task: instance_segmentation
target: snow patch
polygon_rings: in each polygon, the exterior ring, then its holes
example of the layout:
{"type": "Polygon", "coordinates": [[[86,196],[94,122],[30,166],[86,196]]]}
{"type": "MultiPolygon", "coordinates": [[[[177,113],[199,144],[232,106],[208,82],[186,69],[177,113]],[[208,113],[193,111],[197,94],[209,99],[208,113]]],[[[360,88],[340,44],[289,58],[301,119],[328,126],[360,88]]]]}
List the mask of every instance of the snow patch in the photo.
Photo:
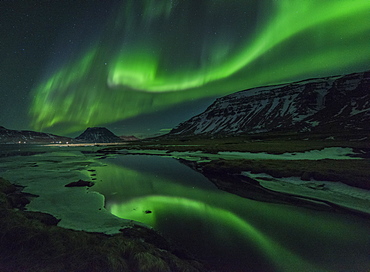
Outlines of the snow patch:
{"type": "Polygon", "coordinates": [[[369,203],[370,199],[370,195],[368,190],[352,187],[339,182],[321,181],[314,180],[306,181],[301,180],[299,177],[293,177],[275,178],[265,173],[255,174],[248,172],[242,172],[243,175],[258,181],[263,187],[273,191],[287,193],[305,197],[313,198],[319,200],[326,201],[345,207],[363,212],[370,213],[370,207],[369,203]]]}
{"type": "MultiPolygon", "coordinates": [[[[79,152],[53,152],[44,154],[29,156],[19,156],[16,160],[3,158],[0,160],[1,166],[0,172],[2,177],[17,185],[25,186],[23,192],[34,194],[40,196],[33,199],[26,207],[27,210],[48,213],[61,220],[58,224],[58,226],[70,229],[81,230],[89,232],[102,232],[108,234],[119,233],[119,229],[129,227],[133,225],[134,221],[119,218],[113,215],[104,208],[104,196],[98,193],[84,187],[77,187],[71,188],[63,186],[69,183],[80,179],[85,180],[90,180],[88,167],[102,167],[103,165],[94,158],[79,152]]],[[[135,224],[142,225],[141,223],[135,222],[135,224]]]]}
{"type": "Polygon", "coordinates": [[[218,154],[223,158],[248,159],[265,159],[288,160],[310,160],[333,159],[341,160],[344,159],[359,159],[361,158],[352,157],[358,154],[353,151],[353,148],[331,147],[329,148],[325,148],[321,150],[314,150],[303,152],[288,153],[278,154],[260,153],[240,152],[219,152],[218,154]]]}
{"type": "Polygon", "coordinates": [[[124,151],[130,154],[147,154],[164,156],[171,157],[178,159],[183,159],[195,161],[200,161],[198,160],[207,161],[220,159],[231,160],[237,160],[241,159],[258,160],[310,160],[333,159],[339,160],[352,159],[363,159],[359,157],[353,157],[357,155],[351,148],[331,147],[333,148],[327,148],[320,150],[313,150],[305,152],[301,152],[278,154],[271,154],[264,152],[257,153],[247,152],[219,152],[216,154],[206,153],[201,151],[173,152],[169,152],[166,150],[126,150],[124,151]]]}

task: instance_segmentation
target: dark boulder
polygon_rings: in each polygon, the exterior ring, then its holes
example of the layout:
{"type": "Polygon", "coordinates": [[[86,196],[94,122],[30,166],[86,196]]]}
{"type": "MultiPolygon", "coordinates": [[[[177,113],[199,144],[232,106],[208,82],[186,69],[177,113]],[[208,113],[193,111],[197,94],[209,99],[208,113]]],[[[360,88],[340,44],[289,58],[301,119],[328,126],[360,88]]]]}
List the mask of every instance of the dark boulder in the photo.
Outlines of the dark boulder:
{"type": "Polygon", "coordinates": [[[68,184],[65,185],[65,187],[92,187],[94,184],[94,182],[89,181],[85,181],[80,179],[76,182],[72,182],[68,184]]]}

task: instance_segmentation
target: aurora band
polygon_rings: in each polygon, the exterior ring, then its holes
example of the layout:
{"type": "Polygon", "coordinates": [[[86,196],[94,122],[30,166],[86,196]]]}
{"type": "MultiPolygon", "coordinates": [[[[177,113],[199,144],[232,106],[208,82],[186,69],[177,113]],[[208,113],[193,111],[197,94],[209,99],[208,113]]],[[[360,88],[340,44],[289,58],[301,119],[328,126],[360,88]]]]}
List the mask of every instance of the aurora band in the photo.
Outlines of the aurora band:
{"type": "Polygon", "coordinates": [[[323,76],[368,69],[370,52],[366,36],[370,36],[370,25],[368,21],[370,1],[352,0],[253,1],[217,2],[209,0],[198,1],[199,15],[194,15],[193,9],[194,1],[166,1],[159,5],[152,1],[125,1],[107,24],[107,30],[90,46],[80,52],[79,57],[65,60],[61,67],[53,72],[34,88],[32,95],[33,101],[29,111],[34,129],[41,130],[50,129],[67,133],[81,130],[87,127],[110,123],[145,113],[156,111],[185,101],[226,94],[253,87],[290,81],[311,77],[323,76]]]}

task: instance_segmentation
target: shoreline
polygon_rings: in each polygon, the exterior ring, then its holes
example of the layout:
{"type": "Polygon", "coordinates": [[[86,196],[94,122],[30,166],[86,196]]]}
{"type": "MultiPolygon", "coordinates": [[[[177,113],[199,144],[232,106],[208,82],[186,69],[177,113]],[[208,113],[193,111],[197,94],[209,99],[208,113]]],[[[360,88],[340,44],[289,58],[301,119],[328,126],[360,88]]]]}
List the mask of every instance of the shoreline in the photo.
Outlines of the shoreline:
{"type": "Polygon", "coordinates": [[[193,258],[190,254],[164,238],[154,230],[138,226],[133,226],[129,228],[121,229],[119,234],[110,235],[67,229],[57,226],[59,220],[47,213],[26,211],[24,207],[29,203],[28,196],[23,193],[14,185],[0,177],[0,210],[2,217],[0,225],[1,238],[0,247],[0,270],[5,272],[16,271],[120,271],[209,271],[201,263],[193,258]]]}
{"type": "MultiPolygon", "coordinates": [[[[240,155],[237,159],[230,159],[226,160],[221,157],[214,159],[219,154],[210,153],[213,160],[204,158],[204,153],[198,151],[199,155],[194,159],[193,153],[183,156],[179,153],[164,149],[159,152],[154,150],[146,153],[153,155],[159,155],[174,157],[181,162],[185,162],[185,164],[193,164],[193,169],[201,173],[214,183],[214,177],[221,177],[225,178],[215,185],[225,191],[248,198],[248,196],[239,194],[240,192],[244,193],[249,191],[249,188],[244,188],[245,183],[239,179],[243,171],[250,169],[252,174],[268,172],[272,178],[257,174],[257,176],[267,179],[270,178],[274,183],[274,179],[278,179],[287,175],[290,176],[298,171],[298,176],[301,180],[306,178],[310,180],[319,173],[323,178],[328,176],[322,174],[329,169],[328,166],[334,164],[336,168],[346,172],[349,168],[352,171],[361,164],[360,168],[364,171],[365,179],[368,171],[369,160],[365,158],[363,159],[354,159],[351,157],[345,160],[332,160],[328,159],[318,160],[269,160],[253,159],[255,160],[240,159],[240,155]],[[193,160],[185,160],[193,157],[193,160]],[[320,171],[319,166],[323,167],[320,171]],[[316,167],[315,171],[311,170],[316,167]]],[[[53,171],[45,176],[54,180],[53,184],[59,183],[53,177],[60,179],[59,187],[64,188],[65,184],[64,178],[71,179],[71,172],[66,177],[67,172],[63,171],[60,162],[65,163],[66,169],[70,171],[76,171],[82,174],[91,174],[95,167],[99,167],[100,163],[99,159],[109,158],[110,155],[120,154],[133,155],[140,153],[140,155],[147,154],[139,151],[132,151],[123,149],[117,150],[108,150],[102,149],[91,151],[83,151],[83,158],[79,158],[76,152],[67,152],[70,151],[78,151],[84,148],[67,147],[63,148],[56,148],[57,152],[61,151],[64,157],[58,159],[50,154],[46,157],[39,161],[35,162],[30,161],[22,171],[19,171],[23,157],[18,157],[16,165],[12,165],[15,176],[7,176],[13,183],[28,186],[27,180],[40,181],[39,171],[38,166],[46,165],[45,171],[53,171]],[[89,160],[90,155],[99,160],[89,160]]],[[[340,212],[351,213],[351,209],[343,209],[337,205],[324,205],[325,201],[318,202],[313,199],[306,198],[287,193],[276,192],[273,194],[265,194],[269,188],[262,188],[262,184],[258,184],[258,188],[262,190],[259,196],[262,196],[261,200],[271,197],[269,201],[273,202],[282,203],[304,207],[312,209],[320,209],[340,212]]],[[[144,228],[136,227],[132,228],[126,228],[125,231],[121,230],[120,234],[116,234],[119,238],[110,238],[116,235],[107,235],[100,233],[91,233],[98,236],[94,238],[87,238],[86,233],[89,235],[92,234],[85,231],[79,231],[73,230],[71,234],[64,234],[67,238],[69,244],[75,242],[68,240],[70,235],[83,237],[83,241],[88,240],[94,244],[99,243],[107,243],[114,247],[117,239],[124,239],[126,244],[127,235],[130,239],[133,237],[138,240],[143,238],[151,240],[159,234],[154,231],[144,228]],[[106,241],[108,236],[109,242],[106,241]]],[[[138,248],[141,248],[138,252],[141,253],[142,246],[146,248],[145,250],[150,249],[148,258],[152,258],[151,255],[162,260],[167,260],[171,263],[171,257],[165,257],[156,252],[152,247],[153,246],[161,251],[165,250],[172,254],[169,250],[163,248],[162,242],[157,244],[159,240],[164,239],[161,235],[158,236],[162,238],[154,238],[155,242],[148,246],[144,243],[138,248]]],[[[138,267],[137,258],[132,255],[124,255],[126,256],[122,262],[133,267],[138,267]]],[[[87,188],[74,188],[74,191],[84,192],[90,194],[94,192],[88,192],[87,188]]],[[[28,229],[26,230],[33,235],[39,235],[39,231],[28,229]]],[[[180,250],[176,249],[173,251],[177,254],[179,252],[180,255],[173,254],[177,258],[183,256],[180,250]]],[[[44,231],[44,227],[41,232],[45,237],[50,237],[49,233],[44,231]]],[[[132,271],[131,268],[127,270],[121,266],[120,270],[111,270],[114,271],[132,271]]],[[[37,185],[33,183],[29,189],[24,191],[32,194],[32,186],[37,185]]],[[[339,174],[331,171],[329,176],[335,177],[339,174]]],[[[45,191],[53,191],[53,187],[48,187],[53,185],[48,185],[45,191]]],[[[189,270],[192,271],[206,271],[203,266],[197,270],[189,270]]],[[[110,252],[98,249],[95,251],[107,252],[109,257],[110,252]]],[[[73,179],[77,180],[80,177],[73,175],[73,179]]],[[[105,265],[111,265],[108,261],[104,261],[105,265]]],[[[162,267],[160,271],[170,271],[162,267]]],[[[362,215],[354,211],[352,212],[356,215],[362,215]]],[[[18,271],[13,269],[3,271],[18,271]]],[[[40,271],[40,268],[36,269],[32,271],[40,271]]],[[[354,155],[347,152],[345,155],[354,155]]],[[[5,169],[8,167],[5,162],[5,169]]],[[[67,191],[68,195],[72,191],[67,191]]],[[[27,237],[23,240],[28,241],[27,237]]],[[[236,154],[227,154],[233,156],[236,154]]],[[[74,258],[72,255],[68,258],[74,258]]],[[[24,270],[28,272],[33,270],[24,270]]],[[[60,232],[55,230],[52,232],[60,232]]],[[[344,153],[339,152],[339,155],[344,153]]],[[[40,217],[45,217],[45,214],[40,217]]],[[[67,270],[70,271],[77,271],[75,270],[67,270]]],[[[171,265],[166,263],[167,266],[171,265]]],[[[61,228],[64,230],[67,228],[61,228]]],[[[39,230],[40,228],[35,229],[39,230]]]]}
{"type": "Polygon", "coordinates": [[[204,151],[177,151],[162,149],[127,149],[124,147],[118,150],[104,149],[97,151],[103,154],[147,155],[170,157],[180,160],[191,161],[198,164],[199,168],[205,167],[212,168],[221,168],[225,173],[234,174],[240,174],[243,172],[249,171],[255,174],[266,174],[276,178],[298,177],[304,181],[316,180],[318,181],[341,182],[352,187],[370,190],[370,160],[367,158],[362,158],[362,153],[358,153],[349,148],[335,147],[325,148],[321,150],[314,150],[303,152],[284,153],[279,155],[265,152],[228,152],[208,153],[204,151]]]}

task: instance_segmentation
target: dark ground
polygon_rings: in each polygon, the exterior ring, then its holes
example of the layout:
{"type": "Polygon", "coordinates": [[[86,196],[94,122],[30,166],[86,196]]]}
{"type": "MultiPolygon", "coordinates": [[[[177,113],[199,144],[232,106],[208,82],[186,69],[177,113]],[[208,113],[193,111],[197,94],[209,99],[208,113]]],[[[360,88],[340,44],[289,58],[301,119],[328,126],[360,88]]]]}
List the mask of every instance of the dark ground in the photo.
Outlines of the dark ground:
{"type": "Polygon", "coordinates": [[[153,230],[135,226],[121,230],[121,234],[107,235],[99,233],[90,233],[66,229],[56,226],[59,220],[48,214],[24,211],[24,206],[29,202],[29,198],[34,196],[26,195],[21,193],[21,188],[15,186],[0,177],[0,271],[4,272],[63,271],[84,271],[88,272],[101,271],[145,271],[149,272],[182,271],[208,271],[202,264],[180,248],[174,245],[153,230]]]}

